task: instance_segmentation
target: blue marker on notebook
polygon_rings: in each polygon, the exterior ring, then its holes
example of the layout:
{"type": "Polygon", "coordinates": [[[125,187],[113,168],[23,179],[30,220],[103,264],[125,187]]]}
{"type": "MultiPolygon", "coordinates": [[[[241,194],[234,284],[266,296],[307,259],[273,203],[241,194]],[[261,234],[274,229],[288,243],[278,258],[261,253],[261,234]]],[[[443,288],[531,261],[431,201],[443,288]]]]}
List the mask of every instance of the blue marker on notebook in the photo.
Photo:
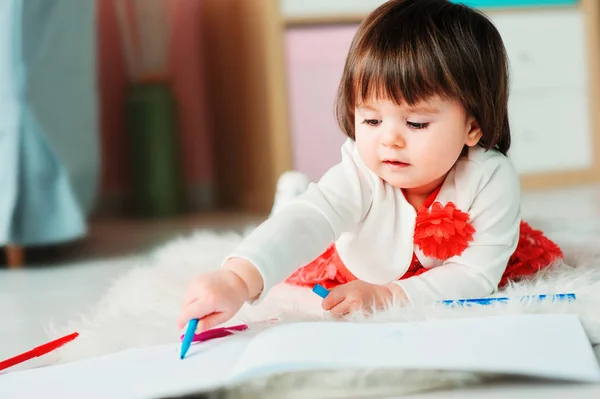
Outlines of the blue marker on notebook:
{"type": "Polygon", "coordinates": [[[188,351],[194,337],[195,331],[196,331],[199,320],[200,319],[192,319],[189,323],[182,343],[181,350],[180,358],[183,359],[188,351]]]}
{"type": "MultiPolygon", "coordinates": [[[[548,295],[544,294],[538,295],[531,295],[511,298],[509,297],[499,297],[475,298],[440,300],[435,302],[436,304],[453,305],[471,305],[475,304],[480,305],[488,305],[499,302],[504,303],[513,300],[527,301],[542,300],[548,299],[554,301],[569,301],[576,300],[576,293],[564,293],[562,294],[556,294],[548,295]]],[[[312,291],[324,299],[329,294],[329,290],[328,290],[319,284],[315,284],[312,291]]]]}
{"type": "Polygon", "coordinates": [[[446,305],[470,305],[474,304],[479,305],[488,305],[499,302],[505,302],[517,300],[522,301],[531,301],[548,299],[554,301],[560,301],[564,300],[569,301],[577,299],[575,293],[565,293],[563,294],[559,294],[547,295],[543,294],[539,295],[531,295],[511,298],[509,297],[498,297],[480,298],[454,299],[436,301],[436,303],[440,303],[446,305]]]}
{"type": "Polygon", "coordinates": [[[319,284],[316,284],[313,288],[313,292],[320,296],[322,299],[326,298],[329,293],[329,290],[328,290],[319,284]]]}

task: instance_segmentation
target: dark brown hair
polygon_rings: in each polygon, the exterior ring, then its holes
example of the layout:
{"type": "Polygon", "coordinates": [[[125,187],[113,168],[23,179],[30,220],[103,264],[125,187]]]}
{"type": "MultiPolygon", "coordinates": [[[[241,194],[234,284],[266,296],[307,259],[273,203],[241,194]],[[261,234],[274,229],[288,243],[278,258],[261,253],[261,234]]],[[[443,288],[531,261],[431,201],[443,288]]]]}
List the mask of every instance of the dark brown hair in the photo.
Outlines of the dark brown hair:
{"type": "Polygon", "coordinates": [[[411,106],[437,95],[443,98],[458,100],[478,123],[483,134],[478,144],[487,149],[496,149],[506,155],[510,147],[510,130],[507,107],[508,97],[508,62],[505,49],[499,32],[485,16],[474,9],[445,0],[390,0],[379,7],[362,22],[353,40],[346,61],[338,93],[336,112],[339,125],[347,136],[354,140],[354,112],[356,104],[371,98],[386,98],[399,105],[405,103],[411,106]]]}

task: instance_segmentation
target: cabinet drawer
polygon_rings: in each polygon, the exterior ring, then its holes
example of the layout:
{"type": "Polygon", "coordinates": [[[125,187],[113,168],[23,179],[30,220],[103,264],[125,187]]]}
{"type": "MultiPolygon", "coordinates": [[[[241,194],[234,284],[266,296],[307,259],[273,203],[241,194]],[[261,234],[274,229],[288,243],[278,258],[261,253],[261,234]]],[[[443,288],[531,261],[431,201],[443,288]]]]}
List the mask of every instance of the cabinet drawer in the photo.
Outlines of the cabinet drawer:
{"type": "Polygon", "coordinates": [[[593,159],[588,106],[588,98],[584,90],[576,89],[566,89],[562,90],[540,90],[528,93],[518,93],[512,96],[509,102],[509,117],[511,122],[512,140],[510,156],[520,174],[530,173],[584,169],[592,165],[593,159]]]}
{"type": "Polygon", "coordinates": [[[299,28],[288,29],[285,34],[286,54],[286,69],[290,114],[291,145],[294,169],[304,172],[313,180],[318,180],[331,166],[340,161],[340,150],[345,137],[339,128],[336,121],[334,107],[337,90],[340,81],[347,52],[357,28],[356,26],[339,27],[299,28]]]}
{"type": "Polygon", "coordinates": [[[569,9],[509,12],[496,12],[488,14],[498,29],[504,41],[510,64],[511,86],[514,91],[532,88],[582,88],[586,86],[586,78],[587,68],[586,51],[585,26],[582,13],[577,7],[569,9]]]}

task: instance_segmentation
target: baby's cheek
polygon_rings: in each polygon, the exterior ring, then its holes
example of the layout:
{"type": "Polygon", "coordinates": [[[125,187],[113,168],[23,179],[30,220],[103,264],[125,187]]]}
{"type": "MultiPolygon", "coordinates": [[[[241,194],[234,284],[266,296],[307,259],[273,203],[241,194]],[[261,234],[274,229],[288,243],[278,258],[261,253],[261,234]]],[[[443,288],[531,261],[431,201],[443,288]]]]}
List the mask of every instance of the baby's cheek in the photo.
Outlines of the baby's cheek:
{"type": "Polygon", "coordinates": [[[435,168],[437,164],[439,164],[440,160],[444,158],[444,154],[437,145],[433,144],[433,145],[423,149],[419,154],[417,158],[419,163],[423,166],[428,168],[435,168]]]}
{"type": "Polygon", "coordinates": [[[454,146],[450,143],[441,140],[434,142],[430,142],[428,147],[422,152],[420,159],[433,170],[450,169],[455,162],[457,158],[455,154],[454,146]]]}
{"type": "Polygon", "coordinates": [[[379,154],[377,152],[377,146],[371,142],[367,140],[363,140],[361,141],[357,141],[357,149],[361,159],[366,166],[373,170],[377,166],[379,158],[379,154]]]}

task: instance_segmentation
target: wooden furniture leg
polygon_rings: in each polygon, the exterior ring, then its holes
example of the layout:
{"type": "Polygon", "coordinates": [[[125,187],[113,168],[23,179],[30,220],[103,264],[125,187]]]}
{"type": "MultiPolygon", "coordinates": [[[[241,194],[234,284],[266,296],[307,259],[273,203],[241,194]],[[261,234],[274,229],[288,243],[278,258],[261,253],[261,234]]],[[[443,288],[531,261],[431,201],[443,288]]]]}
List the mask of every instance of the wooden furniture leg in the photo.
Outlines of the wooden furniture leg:
{"type": "Polygon", "coordinates": [[[24,263],[24,256],[25,258],[24,250],[22,247],[14,245],[7,245],[5,248],[8,265],[9,268],[15,269],[21,267],[24,263]]]}

